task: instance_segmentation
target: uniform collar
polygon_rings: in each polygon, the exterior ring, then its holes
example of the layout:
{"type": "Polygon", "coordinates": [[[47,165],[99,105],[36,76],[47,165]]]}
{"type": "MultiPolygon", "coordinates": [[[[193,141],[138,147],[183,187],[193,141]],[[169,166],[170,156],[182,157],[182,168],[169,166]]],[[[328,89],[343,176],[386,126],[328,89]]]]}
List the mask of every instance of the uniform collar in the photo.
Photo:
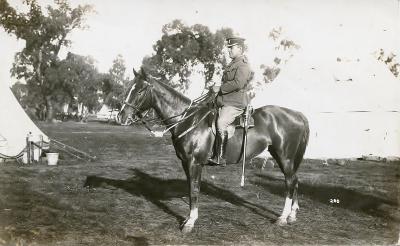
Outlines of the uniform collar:
{"type": "Polygon", "coordinates": [[[231,64],[236,63],[236,62],[244,59],[245,58],[244,54],[241,55],[235,58],[231,61],[231,64]]]}

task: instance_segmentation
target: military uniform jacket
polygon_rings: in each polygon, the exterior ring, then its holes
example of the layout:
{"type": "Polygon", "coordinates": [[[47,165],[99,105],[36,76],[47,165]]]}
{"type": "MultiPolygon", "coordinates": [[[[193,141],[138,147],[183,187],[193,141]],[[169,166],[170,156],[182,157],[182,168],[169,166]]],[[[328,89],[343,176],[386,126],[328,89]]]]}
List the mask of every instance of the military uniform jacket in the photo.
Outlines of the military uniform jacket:
{"type": "Polygon", "coordinates": [[[233,59],[229,65],[225,68],[222,79],[220,90],[218,95],[217,102],[219,106],[234,106],[240,108],[245,108],[249,104],[250,100],[248,93],[248,85],[253,76],[253,72],[251,70],[246,57],[242,55],[233,59]]]}

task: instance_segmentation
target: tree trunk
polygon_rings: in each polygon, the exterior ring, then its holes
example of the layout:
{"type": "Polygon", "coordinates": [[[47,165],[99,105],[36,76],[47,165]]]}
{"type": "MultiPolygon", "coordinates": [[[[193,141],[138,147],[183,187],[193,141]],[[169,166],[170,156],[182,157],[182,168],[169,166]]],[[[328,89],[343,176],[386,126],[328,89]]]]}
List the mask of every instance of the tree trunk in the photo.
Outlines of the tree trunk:
{"type": "Polygon", "coordinates": [[[46,121],[48,122],[52,122],[52,121],[54,117],[54,110],[53,103],[51,99],[51,96],[46,96],[46,121]]]}

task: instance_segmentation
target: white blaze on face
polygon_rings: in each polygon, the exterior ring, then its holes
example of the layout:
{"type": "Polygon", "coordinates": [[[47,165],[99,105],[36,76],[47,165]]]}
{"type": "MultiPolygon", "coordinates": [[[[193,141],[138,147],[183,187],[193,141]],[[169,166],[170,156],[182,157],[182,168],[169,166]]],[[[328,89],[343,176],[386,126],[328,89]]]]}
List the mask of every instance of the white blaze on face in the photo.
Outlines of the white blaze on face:
{"type": "MultiPolygon", "coordinates": [[[[135,89],[136,85],[135,83],[134,86],[133,84],[125,100],[125,103],[128,103],[133,90],[135,89]]],[[[123,105],[120,111],[121,113],[124,109],[126,104],[123,104],[123,105]]]]}

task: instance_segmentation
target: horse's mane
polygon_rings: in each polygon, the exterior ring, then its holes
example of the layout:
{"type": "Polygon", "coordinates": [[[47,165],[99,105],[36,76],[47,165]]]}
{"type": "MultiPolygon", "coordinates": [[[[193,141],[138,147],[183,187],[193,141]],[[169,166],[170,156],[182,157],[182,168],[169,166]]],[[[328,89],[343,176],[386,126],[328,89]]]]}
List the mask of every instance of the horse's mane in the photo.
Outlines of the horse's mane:
{"type": "MultiPolygon", "coordinates": [[[[162,79],[151,76],[151,79],[156,82],[173,95],[175,96],[175,100],[178,101],[182,101],[188,104],[190,104],[192,100],[180,92],[175,89],[166,82],[162,81],[162,79]]],[[[209,97],[208,94],[207,96],[202,96],[200,97],[205,97],[201,100],[194,103],[196,104],[200,104],[204,102],[204,101],[208,101],[209,97]]]]}
{"type": "Polygon", "coordinates": [[[179,100],[186,102],[186,103],[190,103],[191,100],[180,92],[173,88],[165,82],[158,78],[151,76],[150,78],[154,81],[156,82],[173,95],[179,100]]]}

